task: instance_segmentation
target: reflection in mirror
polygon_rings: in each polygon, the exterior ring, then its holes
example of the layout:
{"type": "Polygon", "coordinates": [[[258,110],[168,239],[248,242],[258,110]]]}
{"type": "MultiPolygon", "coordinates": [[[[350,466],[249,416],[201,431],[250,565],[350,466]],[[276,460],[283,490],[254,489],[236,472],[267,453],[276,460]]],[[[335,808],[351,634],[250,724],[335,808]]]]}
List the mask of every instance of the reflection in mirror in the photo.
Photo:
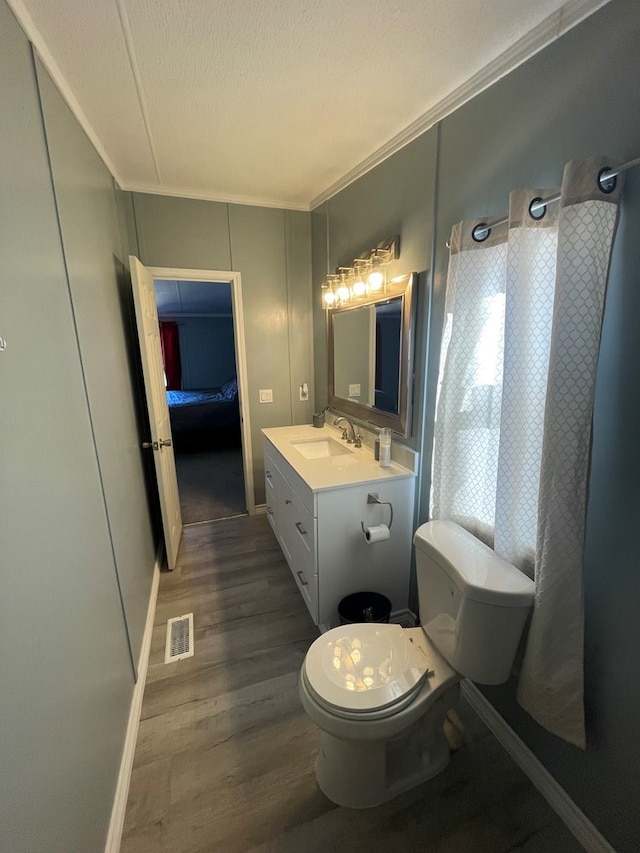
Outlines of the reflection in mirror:
{"type": "Polygon", "coordinates": [[[389,293],[376,299],[332,311],[329,316],[329,401],[331,406],[377,426],[386,426],[403,435],[408,435],[410,408],[411,370],[411,348],[410,344],[412,288],[415,274],[391,282],[389,293]]]}

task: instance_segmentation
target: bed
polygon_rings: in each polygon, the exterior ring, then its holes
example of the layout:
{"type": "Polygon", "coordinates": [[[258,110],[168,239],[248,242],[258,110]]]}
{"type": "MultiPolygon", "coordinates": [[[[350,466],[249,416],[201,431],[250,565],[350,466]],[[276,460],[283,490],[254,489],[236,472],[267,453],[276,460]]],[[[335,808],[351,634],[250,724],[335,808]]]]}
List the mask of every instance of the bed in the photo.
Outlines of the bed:
{"type": "Polygon", "coordinates": [[[166,392],[173,438],[176,449],[198,449],[215,446],[220,443],[239,439],[240,433],[239,427],[240,423],[237,383],[236,379],[230,379],[220,387],[209,389],[170,391],[166,392]]]}

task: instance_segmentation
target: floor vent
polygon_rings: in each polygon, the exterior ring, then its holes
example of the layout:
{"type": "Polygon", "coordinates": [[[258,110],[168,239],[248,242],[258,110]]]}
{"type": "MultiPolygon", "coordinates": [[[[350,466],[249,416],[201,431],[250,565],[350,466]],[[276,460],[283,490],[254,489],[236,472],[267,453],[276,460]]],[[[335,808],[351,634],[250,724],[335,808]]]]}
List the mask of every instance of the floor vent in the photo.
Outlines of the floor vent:
{"type": "Polygon", "coordinates": [[[167,628],[165,652],[165,664],[192,656],[194,652],[193,627],[193,613],[169,619],[167,623],[167,628]]]}

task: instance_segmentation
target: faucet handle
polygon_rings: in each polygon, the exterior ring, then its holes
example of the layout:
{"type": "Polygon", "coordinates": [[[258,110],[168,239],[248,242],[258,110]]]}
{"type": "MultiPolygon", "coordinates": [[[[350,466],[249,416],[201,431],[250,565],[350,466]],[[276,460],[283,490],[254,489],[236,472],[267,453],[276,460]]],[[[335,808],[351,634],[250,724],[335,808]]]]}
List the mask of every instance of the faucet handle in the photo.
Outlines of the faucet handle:
{"type": "Polygon", "coordinates": [[[359,449],[362,445],[362,437],[360,434],[356,434],[355,437],[354,442],[354,446],[359,449]]]}

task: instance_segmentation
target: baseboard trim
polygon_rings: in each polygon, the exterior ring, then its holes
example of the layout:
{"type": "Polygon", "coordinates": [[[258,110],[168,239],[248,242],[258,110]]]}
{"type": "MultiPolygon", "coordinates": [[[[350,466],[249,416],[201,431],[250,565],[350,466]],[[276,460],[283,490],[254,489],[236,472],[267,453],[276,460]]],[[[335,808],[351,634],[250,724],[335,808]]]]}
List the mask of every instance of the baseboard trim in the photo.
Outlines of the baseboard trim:
{"type": "Polygon", "coordinates": [[[461,684],[462,694],[470,705],[559,816],[577,840],[588,853],[615,853],[614,849],[578,807],[554,778],[474,684],[464,678],[461,684]]]}
{"type": "Polygon", "coordinates": [[[393,611],[390,615],[390,622],[394,624],[398,624],[405,628],[411,628],[415,627],[417,623],[417,617],[410,609],[406,608],[401,610],[393,611]]]}
{"type": "Polygon", "coordinates": [[[138,665],[138,677],[133,691],[119,774],[105,849],[105,853],[119,853],[134,757],[149,658],[159,584],[160,572],[164,549],[161,545],[157,551],[153,574],[148,609],[138,665]]]}

